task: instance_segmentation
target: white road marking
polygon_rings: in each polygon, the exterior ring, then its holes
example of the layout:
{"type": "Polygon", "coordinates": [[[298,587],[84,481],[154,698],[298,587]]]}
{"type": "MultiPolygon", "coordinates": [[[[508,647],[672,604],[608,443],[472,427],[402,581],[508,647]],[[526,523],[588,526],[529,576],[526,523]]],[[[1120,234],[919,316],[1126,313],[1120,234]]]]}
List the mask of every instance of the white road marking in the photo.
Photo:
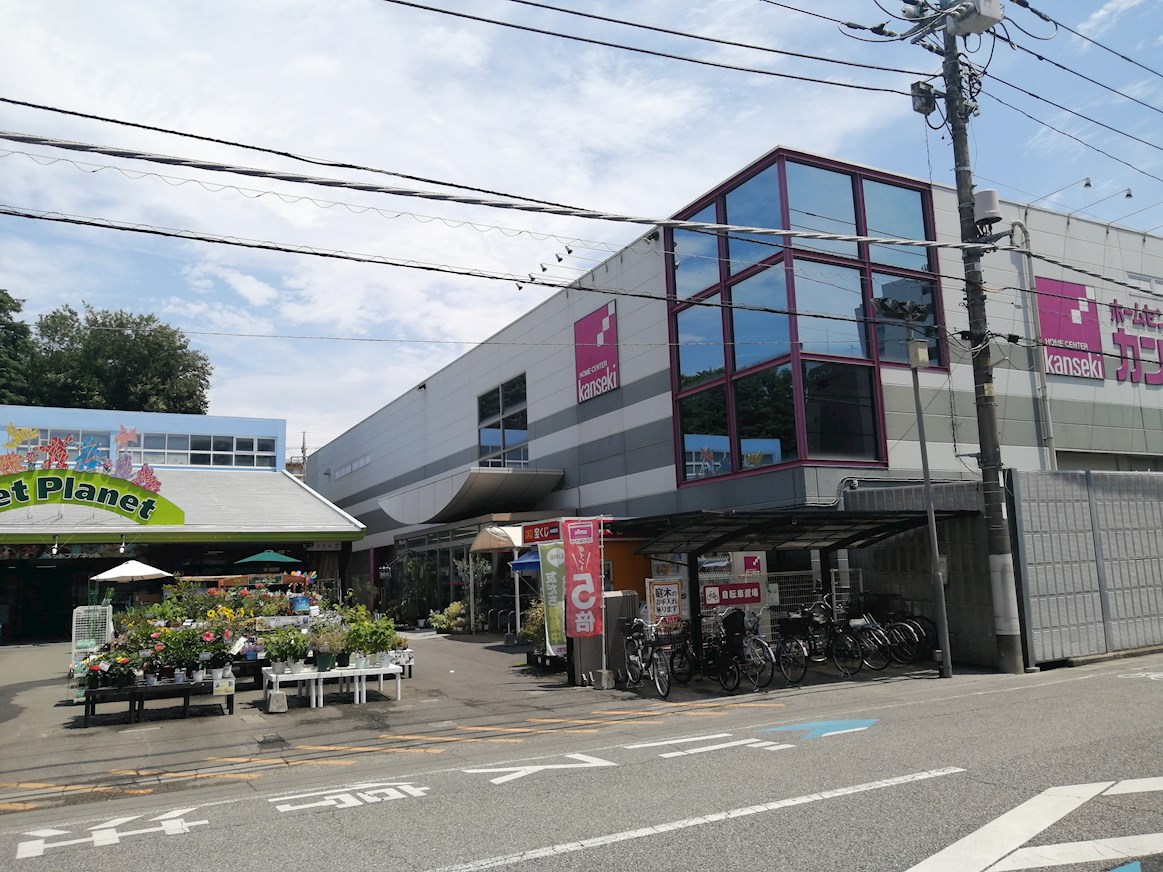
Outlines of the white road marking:
{"type": "Polygon", "coordinates": [[[958,766],[926,771],[797,797],[679,820],[569,843],[560,844],[509,855],[482,859],[452,866],[441,867],[429,872],[476,872],[589,849],[622,842],[661,835],[672,831],[711,824],[733,819],[829,799],[941,777],[966,771],[958,766]]]}
{"type": "Polygon", "coordinates": [[[989,872],[1008,872],[1052,866],[1107,861],[1126,861],[1163,852],[1163,833],[1058,844],[1020,849],[996,864],[989,867],[989,872]]]}
{"type": "MultiPolygon", "coordinates": [[[[89,828],[89,835],[57,842],[46,842],[47,837],[69,834],[67,830],[46,829],[24,833],[38,838],[18,842],[16,860],[44,856],[46,849],[85,845],[100,847],[119,844],[126,837],[157,833],[169,836],[189,833],[192,827],[209,824],[207,820],[189,821],[174,816],[176,812],[170,812],[150,819],[151,823],[158,823],[157,827],[147,827],[122,832],[117,830],[118,826],[138,819],[141,815],[115,819],[89,828]]],[[[185,808],[177,813],[194,810],[185,808]]]]}
{"type": "Polygon", "coordinates": [[[1052,788],[1022,804],[911,868],[908,872],[982,872],[1087,801],[1112,786],[1114,781],[1052,788]]]}
{"type": "Polygon", "coordinates": [[[671,758],[691,755],[734,747],[745,745],[753,745],[759,742],[760,740],[752,738],[739,740],[712,745],[660,754],[659,756],[663,758],[671,758]]]}
{"type": "Polygon", "coordinates": [[[1163,791],[1163,776],[1117,781],[1053,787],[999,817],[962,839],[911,868],[908,872],[1008,872],[1052,866],[1114,860],[1127,860],[1135,857],[1163,853],[1163,833],[1158,833],[1027,847],[1023,848],[1024,844],[1085,803],[1099,795],[1110,796],[1163,791]]]}
{"type": "Polygon", "coordinates": [[[625,749],[638,749],[656,747],[711,740],[730,737],[731,733],[720,733],[708,735],[666,740],[626,745],[620,746],[625,749]]]}
{"type": "Polygon", "coordinates": [[[616,766],[616,763],[587,755],[578,753],[563,755],[568,758],[580,761],[572,764],[538,764],[514,767],[472,769],[462,770],[467,773],[489,773],[502,772],[507,774],[491,779],[491,783],[496,784],[504,783],[546,770],[555,769],[573,769],[616,766]]]}

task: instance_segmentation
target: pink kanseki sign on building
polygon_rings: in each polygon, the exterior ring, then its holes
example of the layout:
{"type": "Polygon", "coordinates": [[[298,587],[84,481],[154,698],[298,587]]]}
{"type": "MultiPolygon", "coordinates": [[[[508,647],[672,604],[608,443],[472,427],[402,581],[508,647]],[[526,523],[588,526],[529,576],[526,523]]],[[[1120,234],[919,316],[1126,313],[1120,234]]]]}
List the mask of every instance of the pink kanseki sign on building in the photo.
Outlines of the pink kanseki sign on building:
{"type": "Polygon", "coordinates": [[[1036,281],[1037,303],[1047,372],[1051,374],[1101,380],[1105,378],[1101,332],[1097,302],[1094,289],[1086,285],[1038,277],[1036,281]]]}
{"type": "Polygon", "coordinates": [[[581,403],[613,390],[619,387],[617,322],[614,300],[574,323],[577,402],[581,403]]]}

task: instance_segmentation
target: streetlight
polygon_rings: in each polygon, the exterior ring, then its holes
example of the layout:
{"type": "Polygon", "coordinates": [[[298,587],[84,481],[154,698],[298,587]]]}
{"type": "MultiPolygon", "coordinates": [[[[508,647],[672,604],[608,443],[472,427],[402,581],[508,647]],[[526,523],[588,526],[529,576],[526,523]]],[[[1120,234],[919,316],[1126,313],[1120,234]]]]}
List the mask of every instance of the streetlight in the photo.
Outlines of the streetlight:
{"type": "Polygon", "coordinates": [[[934,499],[929,465],[919,382],[919,370],[929,366],[928,341],[924,336],[924,328],[918,324],[928,316],[928,306],[916,301],[887,298],[875,298],[872,303],[878,314],[887,319],[902,322],[910,334],[906,344],[912,379],[920,448],[931,557],[931,573],[932,593],[940,652],[939,675],[944,678],[952,676],[947,614],[936,526],[934,499]],[[920,334],[923,338],[916,338],[915,334],[920,334]]]}
{"type": "Polygon", "coordinates": [[[1123,191],[1116,192],[1078,209],[1073,210],[1066,215],[1068,224],[1073,215],[1109,200],[1121,194],[1126,199],[1133,199],[1133,194],[1131,188],[1128,188],[1123,191]]]}

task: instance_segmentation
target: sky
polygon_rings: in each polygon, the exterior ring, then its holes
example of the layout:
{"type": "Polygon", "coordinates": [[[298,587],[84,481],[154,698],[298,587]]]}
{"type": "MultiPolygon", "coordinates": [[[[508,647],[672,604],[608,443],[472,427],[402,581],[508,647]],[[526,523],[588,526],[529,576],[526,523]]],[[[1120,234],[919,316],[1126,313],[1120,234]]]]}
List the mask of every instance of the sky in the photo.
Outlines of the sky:
{"type": "MultiPolygon", "coordinates": [[[[542,4],[500,0],[271,0],[82,4],[51,0],[0,0],[0,132],[318,179],[494,200],[516,195],[611,214],[664,219],[778,145],[949,185],[954,184],[952,145],[938,118],[912,112],[909,85],[940,73],[940,57],[911,42],[839,25],[837,21],[906,33],[899,1],[818,0],[559,0],[542,4]]],[[[0,214],[0,285],[23,303],[26,322],[66,304],[154,315],[184,333],[212,362],[209,413],[286,419],[290,455],[316,450],[544,300],[554,290],[512,280],[530,274],[566,285],[645,232],[644,226],[254,176],[0,139],[0,209],[21,215],[0,214]],[[271,242],[285,252],[230,246],[193,237],[271,242]],[[53,223],[25,215],[61,214],[106,226],[53,223]],[[180,232],[178,238],[113,229],[108,225],[180,232]]],[[[1153,0],[1030,0],[1028,9],[1010,0],[995,36],[970,36],[962,46],[986,74],[969,129],[975,180],[1009,200],[1047,204],[1142,230],[1163,230],[1163,104],[1163,5],[1153,0]]]]}

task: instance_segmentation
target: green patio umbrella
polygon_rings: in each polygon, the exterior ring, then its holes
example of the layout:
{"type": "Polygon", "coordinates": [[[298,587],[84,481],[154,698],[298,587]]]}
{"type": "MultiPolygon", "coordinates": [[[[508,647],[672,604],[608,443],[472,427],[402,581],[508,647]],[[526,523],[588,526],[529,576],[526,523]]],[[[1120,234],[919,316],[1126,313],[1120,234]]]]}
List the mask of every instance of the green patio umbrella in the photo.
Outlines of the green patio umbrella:
{"type": "Polygon", "coordinates": [[[234,565],[243,564],[273,564],[277,563],[294,564],[301,564],[302,561],[293,557],[277,552],[271,550],[267,550],[236,561],[234,565]]]}

